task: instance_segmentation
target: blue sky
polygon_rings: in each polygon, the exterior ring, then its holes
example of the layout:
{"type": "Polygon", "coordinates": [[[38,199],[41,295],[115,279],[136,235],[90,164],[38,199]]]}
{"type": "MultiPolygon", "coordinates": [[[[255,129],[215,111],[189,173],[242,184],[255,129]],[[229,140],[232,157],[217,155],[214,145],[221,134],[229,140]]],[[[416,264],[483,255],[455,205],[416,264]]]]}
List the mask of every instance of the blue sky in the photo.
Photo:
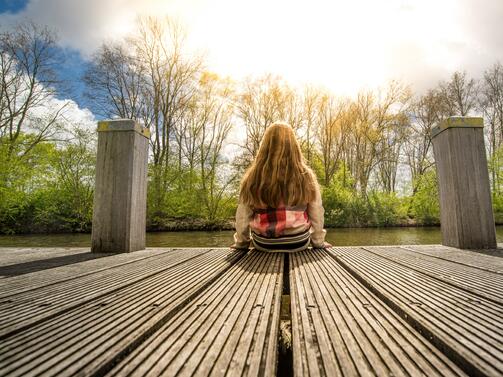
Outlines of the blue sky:
{"type": "Polygon", "coordinates": [[[84,85],[81,79],[85,72],[88,62],[82,58],[82,56],[80,52],[74,49],[60,47],[59,52],[62,56],[62,61],[64,62],[59,68],[58,72],[61,78],[69,87],[69,96],[81,107],[89,107],[89,103],[84,99],[84,85]]]}
{"type": "Polygon", "coordinates": [[[485,70],[498,61],[503,62],[503,0],[241,0],[0,0],[0,28],[25,19],[53,28],[59,35],[60,52],[67,58],[60,70],[63,77],[74,85],[72,97],[81,106],[86,106],[82,94],[83,86],[80,79],[92,54],[104,41],[122,38],[134,29],[136,17],[145,14],[174,17],[186,27],[188,47],[193,51],[204,52],[207,57],[207,68],[222,76],[230,76],[236,79],[268,73],[280,75],[293,84],[312,84],[322,86],[337,94],[353,95],[362,89],[374,89],[392,79],[397,79],[411,85],[415,93],[421,93],[437,84],[439,80],[447,80],[455,70],[466,71],[470,77],[480,78],[485,70]]]}
{"type": "MultiPolygon", "coordinates": [[[[73,100],[82,108],[89,107],[89,103],[87,103],[84,97],[84,85],[81,78],[85,72],[86,68],[89,63],[83,57],[81,52],[75,48],[67,46],[57,45],[57,54],[59,54],[63,63],[58,68],[58,75],[65,85],[66,91],[59,93],[58,99],[64,99],[69,98],[73,100]]],[[[0,16],[9,14],[14,17],[18,14],[25,10],[30,0],[0,0],[0,16]]]]}
{"type": "Polygon", "coordinates": [[[28,2],[28,0],[1,0],[0,3],[0,13],[8,12],[15,13],[20,11],[24,9],[28,2]]]}
{"type": "MultiPolygon", "coordinates": [[[[64,56],[64,62],[59,68],[59,75],[70,84],[72,91],[59,93],[59,99],[71,99],[71,122],[84,124],[94,133],[97,115],[83,97],[84,86],[81,79],[93,54],[103,42],[121,39],[134,31],[136,18],[141,15],[167,16],[180,21],[187,33],[187,46],[190,52],[203,52],[207,58],[206,68],[222,76],[230,76],[236,80],[270,73],[279,75],[294,86],[308,84],[323,87],[338,95],[354,96],[359,90],[375,89],[391,79],[398,79],[411,86],[417,95],[438,84],[438,80],[447,80],[455,70],[466,71],[470,77],[480,78],[485,70],[498,61],[503,62],[503,0],[0,0],[0,30],[8,29],[10,25],[28,19],[54,29],[59,37],[58,52],[64,56]]],[[[242,141],[242,131],[236,128],[234,142],[242,141]]]]}

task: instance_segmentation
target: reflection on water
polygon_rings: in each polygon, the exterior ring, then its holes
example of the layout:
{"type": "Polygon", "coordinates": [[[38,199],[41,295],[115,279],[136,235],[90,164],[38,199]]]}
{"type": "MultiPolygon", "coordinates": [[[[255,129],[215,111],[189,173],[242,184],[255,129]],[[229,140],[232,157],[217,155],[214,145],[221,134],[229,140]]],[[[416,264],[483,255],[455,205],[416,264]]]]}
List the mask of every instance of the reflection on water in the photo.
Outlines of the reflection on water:
{"type": "MultiPolygon", "coordinates": [[[[326,240],[335,246],[366,245],[429,244],[437,244],[441,242],[440,228],[434,227],[402,228],[347,228],[327,229],[327,235],[326,240]]],[[[194,231],[192,232],[167,232],[147,233],[146,243],[148,247],[224,247],[229,246],[233,241],[233,231],[224,231],[210,232],[194,231]]],[[[28,235],[0,236],[0,247],[86,247],[90,246],[90,234],[51,234],[49,235],[28,235]]],[[[496,227],[498,242],[503,242],[503,225],[496,227]]]]}

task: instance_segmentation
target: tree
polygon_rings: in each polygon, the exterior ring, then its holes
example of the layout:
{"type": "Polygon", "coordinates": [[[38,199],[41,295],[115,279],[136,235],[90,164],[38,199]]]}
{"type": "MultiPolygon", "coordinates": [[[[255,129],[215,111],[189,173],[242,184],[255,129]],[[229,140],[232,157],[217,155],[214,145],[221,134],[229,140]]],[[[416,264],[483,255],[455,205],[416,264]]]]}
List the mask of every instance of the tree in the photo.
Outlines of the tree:
{"type": "Polygon", "coordinates": [[[109,42],[102,45],[92,58],[92,63],[85,73],[83,80],[86,86],[85,94],[87,98],[99,114],[106,118],[116,117],[139,120],[143,119],[146,105],[145,100],[146,80],[144,68],[137,57],[130,51],[125,43],[119,42],[109,42]]]}
{"type": "Polygon", "coordinates": [[[56,50],[56,36],[46,27],[40,27],[33,23],[22,23],[7,31],[0,33],[0,146],[3,151],[4,163],[9,164],[15,153],[16,158],[25,158],[38,143],[54,139],[62,128],[62,122],[64,110],[69,102],[48,106],[48,102],[55,99],[57,85],[61,83],[56,74],[56,68],[62,61],[56,50]],[[21,137],[28,133],[31,137],[21,137]]]}
{"type": "Polygon", "coordinates": [[[337,170],[342,159],[349,129],[347,124],[352,121],[348,118],[352,115],[348,114],[348,102],[342,99],[339,99],[331,95],[326,94],[319,97],[316,109],[318,124],[317,136],[323,168],[324,182],[325,186],[328,186],[337,170]]]}
{"type": "Polygon", "coordinates": [[[184,53],[184,35],[182,27],[168,18],[163,20],[151,17],[139,18],[138,31],[132,38],[136,56],[144,68],[146,76],[145,97],[145,103],[149,105],[144,113],[143,123],[151,129],[152,171],[153,200],[154,206],[157,210],[161,210],[173,179],[171,172],[172,157],[176,154],[180,155],[180,145],[176,146],[178,150],[174,152],[172,142],[175,125],[179,122],[195,94],[197,80],[202,64],[200,57],[189,56],[184,53]]]}
{"type": "Polygon", "coordinates": [[[493,194],[500,194],[501,191],[499,185],[501,172],[500,172],[503,161],[500,160],[501,153],[499,152],[503,141],[503,66],[498,62],[489,69],[484,72],[484,76],[481,85],[480,106],[487,126],[486,129],[488,140],[488,150],[490,163],[489,165],[492,187],[493,194]]]}
{"type": "Polygon", "coordinates": [[[267,75],[263,77],[255,80],[248,79],[244,84],[242,89],[237,95],[235,101],[237,115],[241,120],[246,130],[246,138],[244,146],[243,144],[244,154],[238,164],[241,169],[246,168],[257,153],[261,141],[264,133],[268,126],[277,121],[283,121],[287,122],[296,130],[301,127],[302,120],[301,113],[302,113],[300,101],[294,90],[279,78],[271,75],[267,75]]]}
{"type": "Polygon", "coordinates": [[[72,231],[89,231],[92,220],[92,213],[96,159],[96,134],[90,133],[85,129],[75,126],[72,132],[72,137],[53,157],[56,178],[54,186],[57,188],[60,202],[58,209],[66,208],[67,212],[64,221],[70,225],[72,231]]]}
{"type": "Polygon", "coordinates": [[[455,71],[448,82],[439,82],[439,91],[440,95],[439,99],[441,99],[446,110],[446,116],[466,116],[476,109],[478,89],[476,81],[468,78],[466,72],[461,72],[455,71]]]}
{"type": "Polygon", "coordinates": [[[395,192],[398,167],[400,163],[403,146],[407,136],[406,132],[409,122],[407,115],[408,109],[410,105],[411,93],[408,87],[396,81],[392,81],[388,86],[385,93],[379,101],[376,110],[377,115],[376,120],[376,127],[380,132],[381,136],[377,151],[378,158],[377,169],[378,181],[382,189],[387,193],[395,192]]]}
{"type": "Polygon", "coordinates": [[[197,92],[181,119],[175,127],[175,133],[177,141],[181,147],[180,172],[184,172],[188,178],[184,183],[186,187],[180,187],[179,190],[187,190],[198,193],[200,202],[208,220],[214,221],[219,213],[227,190],[237,175],[223,171],[226,164],[222,156],[222,151],[225,141],[232,126],[234,108],[230,99],[233,85],[227,80],[220,79],[217,75],[209,72],[204,72],[199,79],[197,92]]]}
{"type": "MultiPolygon", "coordinates": [[[[411,120],[407,135],[407,140],[404,147],[405,157],[411,174],[412,182],[418,182],[419,177],[434,165],[431,145],[431,131],[434,126],[443,119],[445,110],[442,106],[441,95],[437,90],[429,90],[426,94],[415,100],[411,107],[410,116],[411,120]]],[[[413,184],[413,195],[417,190],[417,186],[413,184]]]]}
{"type": "Polygon", "coordinates": [[[227,188],[234,180],[236,176],[225,177],[221,169],[224,162],[221,155],[223,146],[232,125],[233,108],[227,99],[230,97],[230,88],[227,82],[219,80],[216,75],[204,75],[200,82],[201,88],[200,92],[202,102],[200,108],[206,116],[203,117],[204,121],[196,138],[200,156],[199,160],[200,166],[200,180],[204,203],[208,219],[212,221],[216,219],[227,188]]]}
{"type": "Polygon", "coordinates": [[[378,130],[374,129],[375,103],[376,99],[374,93],[369,91],[359,93],[355,101],[351,103],[349,111],[350,132],[347,146],[344,157],[354,179],[354,188],[359,190],[361,194],[366,195],[368,183],[372,171],[376,163],[377,153],[377,144],[379,140],[378,130]]]}
{"type": "Polygon", "coordinates": [[[173,170],[173,164],[177,162],[180,167],[182,147],[175,134],[175,128],[189,108],[197,87],[197,82],[202,66],[202,59],[198,56],[190,56],[184,52],[184,34],[182,26],[168,18],[143,17],[138,19],[136,32],[127,38],[122,43],[103,45],[94,57],[92,66],[85,75],[85,81],[88,87],[88,94],[94,97],[96,102],[103,103],[100,107],[103,113],[110,117],[122,117],[134,119],[142,123],[151,130],[151,140],[150,191],[153,196],[151,201],[154,211],[162,211],[168,193],[177,174],[173,170]]]}
{"type": "Polygon", "coordinates": [[[305,131],[305,135],[300,139],[303,143],[302,148],[305,152],[307,162],[310,166],[312,164],[314,145],[314,141],[317,130],[318,119],[317,108],[319,100],[320,100],[321,92],[312,87],[306,87],[303,94],[303,117],[304,121],[303,124],[305,131]]]}

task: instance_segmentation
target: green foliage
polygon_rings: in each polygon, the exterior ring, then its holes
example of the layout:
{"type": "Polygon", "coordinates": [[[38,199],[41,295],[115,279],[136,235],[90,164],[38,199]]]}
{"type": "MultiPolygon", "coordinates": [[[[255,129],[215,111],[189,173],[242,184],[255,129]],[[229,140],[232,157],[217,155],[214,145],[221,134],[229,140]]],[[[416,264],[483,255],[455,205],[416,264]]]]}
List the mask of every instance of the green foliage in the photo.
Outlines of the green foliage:
{"type": "Polygon", "coordinates": [[[182,168],[182,169],[175,172],[175,177],[170,189],[166,196],[165,211],[175,217],[191,217],[195,218],[204,216],[204,211],[201,205],[203,201],[202,194],[200,190],[200,178],[197,172],[182,168]]]}
{"type": "MultiPolygon", "coordinates": [[[[94,183],[95,151],[91,134],[77,131],[73,141],[60,146],[47,142],[39,143],[25,157],[19,157],[16,148],[9,159],[4,143],[0,145],[0,234],[44,232],[77,232],[90,231],[92,218],[92,204],[94,183]]],[[[375,190],[363,195],[355,189],[355,181],[345,166],[341,164],[329,185],[321,187],[325,212],[325,222],[327,226],[386,226],[414,224],[421,225],[439,224],[439,209],[436,174],[432,168],[412,183],[416,193],[408,197],[400,197],[395,194],[375,190]]],[[[235,214],[237,203],[237,184],[230,185],[223,193],[214,212],[210,214],[211,204],[202,184],[199,171],[178,165],[169,168],[165,177],[169,190],[161,193],[155,192],[153,167],[149,166],[148,204],[147,221],[148,229],[217,229],[228,225],[235,214]]],[[[503,194],[493,193],[493,205],[497,222],[503,222],[503,194]]],[[[322,170],[317,156],[313,154],[310,164],[319,177],[322,170]]],[[[20,143],[28,140],[29,136],[21,134],[20,143]]],[[[214,189],[223,188],[217,184],[214,189]]]]}
{"type": "Polygon", "coordinates": [[[31,218],[30,213],[32,212],[30,209],[29,197],[26,193],[19,191],[15,191],[1,186],[0,191],[0,233],[5,234],[10,234],[23,232],[23,228],[21,224],[25,224],[29,222],[31,218]]]}
{"type": "Polygon", "coordinates": [[[495,221],[496,224],[503,224],[503,194],[501,194],[493,193],[492,198],[493,209],[495,221]]]}
{"type": "MultiPolygon", "coordinates": [[[[7,153],[0,153],[0,176],[0,233],[9,234],[18,233],[59,232],[69,232],[90,231],[92,216],[92,198],[94,182],[95,151],[93,147],[92,138],[84,132],[76,130],[75,141],[58,148],[55,143],[45,142],[37,143],[30,153],[23,156],[19,155],[15,149],[10,158],[7,153]]],[[[29,139],[30,135],[21,135],[19,146],[25,140],[29,139]]]]}
{"type": "Polygon", "coordinates": [[[349,175],[348,170],[341,165],[328,186],[323,188],[322,198],[325,211],[325,219],[327,226],[364,226],[369,225],[369,219],[371,216],[370,209],[367,204],[365,198],[358,194],[354,188],[354,179],[349,175]]]}
{"type": "Polygon", "coordinates": [[[438,194],[438,190],[436,173],[435,169],[431,169],[417,179],[413,184],[416,189],[416,193],[410,198],[409,209],[410,207],[409,213],[418,225],[436,225],[440,223],[440,214],[438,194]]]}
{"type": "MultiPolygon", "coordinates": [[[[149,165],[149,176],[147,202],[147,228],[152,230],[173,229],[180,229],[174,223],[179,222],[182,229],[193,227],[198,228],[220,228],[226,226],[226,221],[234,217],[237,204],[236,194],[232,188],[225,192],[217,204],[215,213],[210,213],[209,209],[215,205],[203,187],[200,173],[185,166],[173,166],[168,169],[167,179],[169,190],[157,194],[155,182],[156,176],[153,165],[149,165]]],[[[215,189],[221,189],[220,185],[216,184],[215,189]]]]}
{"type": "Polygon", "coordinates": [[[488,161],[489,177],[491,181],[493,209],[494,213],[495,221],[498,224],[503,224],[503,175],[502,173],[503,169],[503,145],[502,147],[497,148],[493,155],[489,157],[488,161]]]}
{"type": "MultiPolygon", "coordinates": [[[[310,167],[316,175],[317,177],[319,182],[321,182],[324,174],[323,171],[323,164],[321,159],[321,155],[314,150],[311,153],[311,161],[309,165],[310,167]]],[[[306,154],[304,151],[304,158],[306,154]]]]}
{"type": "Polygon", "coordinates": [[[389,193],[376,191],[372,191],[366,195],[360,194],[354,187],[354,178],[348,173],[348,169],[341,165],[334,176],[328,187],[323,187],[323,202],[325,210],[325,225],[334,227],[343,226],[363,227],[366,226],[386,226],[403,225],[408,224],[407,207],[409,200],[407,197],[401,198],[394,193],[389,193]]]}
{"type": "Polygon", "coordinates": [[[407,209],[404,204],[404,200],[400,198],[399,199],[395,193],[378,192],[374,191],[368,196],[368,203],[372,217],[372,225],[379,226],[391,226],[405,223],[407,218],[407,209]]]}
{"type": "Polygon", "coordinates": [[[219,217],[225,219],[234,218],[236,213],[238,201],[237,200],[237,194],[234,195],[230,194],[226,195],[223,199],[222,205],[220,209],[219,217]]]}
{"type": "Polygon", "coordinates": [[[335,185],[331,185],[323,190],[323,200],[325,211],[325,221],[327,226],[335,227],[346,226],[356,227],[373,226],[389,226],[405,224],[407,219],[406,214],[406,209],[403,203],[403,199],[397,197],[395,193],[372,192],[367,196],[362,195],[353,190],[346,188],[340,188],[335,185]]]}
{"type": "Polygon", "coordinates": [[[17,145],[0,144],[0,232],[7,234],[26,232],[30,232],[33,220],[34,208],[33,198],[38,189],[46,184],[47,176],[42,173],[50,170],[50,160],[54,152],[54,146],[48,143],[40,143],[32,149],[30,155],[23,157],[18,157],[22,149],[24,142],[29,142],[29,136],[21,134],[17,145]],[[12,148],[10,153],[6,152],[9,147],[12,148]]]}

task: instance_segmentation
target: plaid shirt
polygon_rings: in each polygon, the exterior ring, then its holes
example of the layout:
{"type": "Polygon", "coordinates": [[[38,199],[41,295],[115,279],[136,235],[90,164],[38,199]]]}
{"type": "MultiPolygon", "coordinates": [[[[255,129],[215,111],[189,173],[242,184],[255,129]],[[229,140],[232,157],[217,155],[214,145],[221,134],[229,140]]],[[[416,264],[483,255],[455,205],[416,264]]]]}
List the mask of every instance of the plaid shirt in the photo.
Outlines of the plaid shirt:
{"type": "Polygon", "coordinates": [[[301,233],[309,229],[311,226],[307,211],[307,205],[302,206],[298,206],[274,208],[261,208],[253,210],[253,216],[250,222],[251,230],[258,234],[271,238],[276,237],[280,237],[285,235],[301,233]]]}
{"type": "Polygon", "coordinates": [[[236,232],[234,235],[234,246],[240,248],[248,248],[250,241],[250,230],[267,237],[275,237],[300,233],[309,229],[310,231],[311,244],[315,247],[323,247],[326,232],[324,229],[324,209],[322,205],[321,193],[318,188],[315,200],[304,206],[258,209],[253,209],[243,203],[239,203],[236,214],[236,232]]]}

